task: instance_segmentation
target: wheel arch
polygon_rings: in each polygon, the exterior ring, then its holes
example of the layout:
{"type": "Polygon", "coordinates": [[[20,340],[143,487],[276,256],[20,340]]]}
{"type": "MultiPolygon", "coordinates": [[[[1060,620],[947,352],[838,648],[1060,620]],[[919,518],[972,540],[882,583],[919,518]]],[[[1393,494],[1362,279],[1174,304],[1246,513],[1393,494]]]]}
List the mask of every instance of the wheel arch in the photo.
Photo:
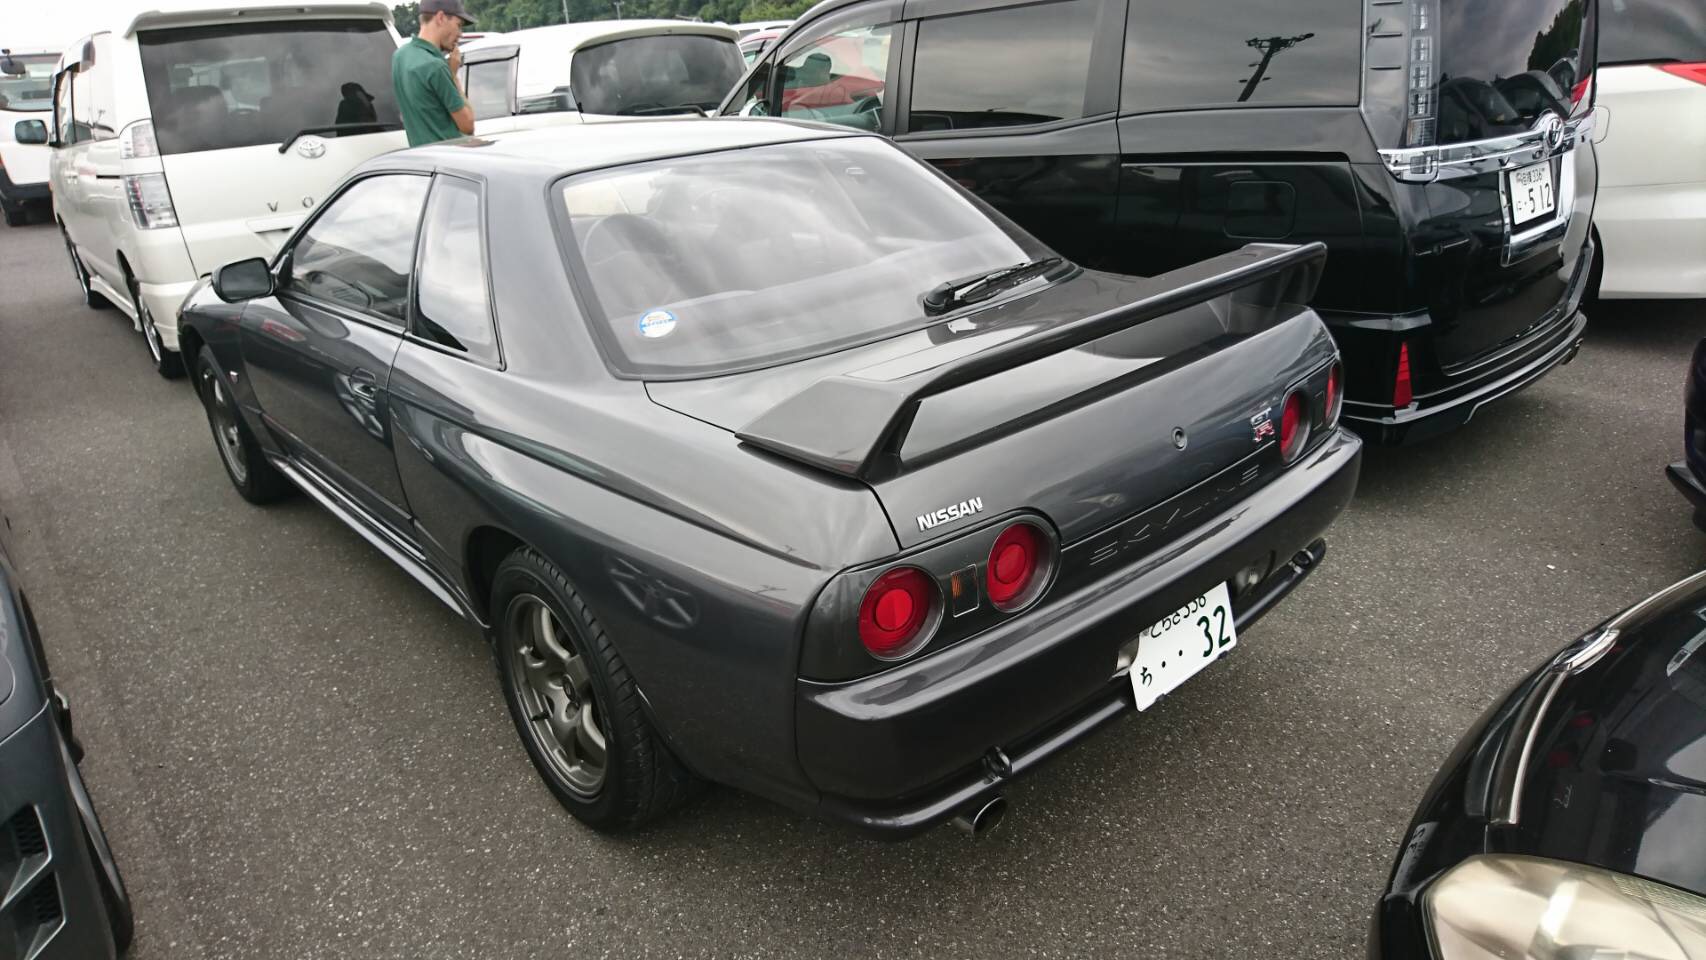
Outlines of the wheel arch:
{"type": "Polygon", "coordinates": [[[487,523],[472,529],[466,539],[463,555],[464,571],[469,601],[477,615],[485,622],[492,623],[490,600],[496,569],[515,549],[532,546],[511,531],[487,523]]]}

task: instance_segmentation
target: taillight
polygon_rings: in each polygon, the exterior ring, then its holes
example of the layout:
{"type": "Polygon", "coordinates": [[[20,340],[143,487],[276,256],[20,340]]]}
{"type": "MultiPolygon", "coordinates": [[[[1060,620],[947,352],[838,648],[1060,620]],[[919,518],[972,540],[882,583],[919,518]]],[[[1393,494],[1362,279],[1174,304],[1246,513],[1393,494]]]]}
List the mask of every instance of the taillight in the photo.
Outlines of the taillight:
{"type": "Polygon", "coordinates": [[[1395,408],[1406,408],[1413,402],[1413,394],[1407,342],[1401,346],[1393,393],[1393,404],[1395,408]]]}
{"type": "Polygon", "coordinates": [[[1329,370],[1325,393],[1324,423],[1329,427],[1333,426],[1338,418],[1342,401],[1342,365],[1336,361],[1329,370]]]}
{"type": "Polygon", "coordinates": [[[1697,83],[1706,84],[1706,61],[1697,63],[1670,63],[1658,65],[1661,70],[1671,74],[1697,83]]]}
{"type": "Polygon", "coordinates": [[[1034,601],[1046,584],[1052,561],[1052,541],[1036,526],[1027,522],[1017,522],[1008,527],[998,536],[991,549],[986,563],[985,588],[993,606],[1004,612],[1016,611],[1034,601]]]}
{"type": "Polygon", "coordinates": [[[861,603],[858,628],[861,641],[872,656],[886,660],[902,658],[922,646],[940,618],[940,600],[935,580],[917,567],[898,567],[883,574],[868,589],[861,603]]]}
{"type": "Polygon", "coordinates": [[[1307,406],[1302,391],[1293,391],[1286,399],[1282,410],[1279,441],[1282,460],[1287,463],[1293,461],[1306,445],[1310,424],[1307,406]]]}
{"type": "Polygon", "coordinates": [[[1590,73],[1575,84],[1570,91],[1570,100],[1573,107],[1581,103],[1587,98],[1594,76],[1590,73]]]}
{"type": "Polygon", "coordinates": [[[135,175],[124,175],[122,180],[131,215],[137,227],[143,229],[155,229],[178,226],[178,220],[163,172],[135,175]]]}

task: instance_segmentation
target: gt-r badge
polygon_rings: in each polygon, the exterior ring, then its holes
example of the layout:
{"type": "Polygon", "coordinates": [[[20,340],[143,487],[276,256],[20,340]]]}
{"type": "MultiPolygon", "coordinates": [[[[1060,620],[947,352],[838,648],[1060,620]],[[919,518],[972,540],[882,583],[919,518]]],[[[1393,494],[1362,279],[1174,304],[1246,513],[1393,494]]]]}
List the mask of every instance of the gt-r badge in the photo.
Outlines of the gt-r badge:
{"type": "Polygon", "coordinates": [[[981,498],[971,498],[916,517],[919,529],[923,531],[953,520],[971,516],[983,510],[984,506],[981,498]]]}
{"type": "Polygon", "coordinates": [[[1271,417],[1271,407],[1264,409],[1249,419],[1253,433],[1253,442],[1259,443],[1274,436],[1275,430],[1271,417]]]}

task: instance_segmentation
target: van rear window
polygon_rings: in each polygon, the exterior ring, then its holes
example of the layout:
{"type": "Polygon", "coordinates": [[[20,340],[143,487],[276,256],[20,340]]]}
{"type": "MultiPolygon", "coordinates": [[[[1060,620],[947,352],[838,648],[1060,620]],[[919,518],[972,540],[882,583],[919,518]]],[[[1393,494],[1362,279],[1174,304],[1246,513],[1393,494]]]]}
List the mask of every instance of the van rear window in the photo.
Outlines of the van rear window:
{"type": "Polygon", "coordinates": [[[1503,136],[1528,130],[1548,110],[1567,117],[1571,112],[1570,92],[1584,73],[1584,42],[1587,38],[1589,4],[1584,0],[1531,0],[1527,2],[1490,3],[1483,0],[1441,0],[1439,14],[1438,90],[1438,144],[1450,144],[1503,136]]]}
{"type": "Polygon", "coordinates": [[[389,71],[397,43],[380,20],[295,20],[291,21],[144,31],[138,37],[155,133],[162,154],[174,154],[282,143],[304,129],[343,126],[343,131],[324,131],[317,135],[363,134],[401,125],[389,71]]]}

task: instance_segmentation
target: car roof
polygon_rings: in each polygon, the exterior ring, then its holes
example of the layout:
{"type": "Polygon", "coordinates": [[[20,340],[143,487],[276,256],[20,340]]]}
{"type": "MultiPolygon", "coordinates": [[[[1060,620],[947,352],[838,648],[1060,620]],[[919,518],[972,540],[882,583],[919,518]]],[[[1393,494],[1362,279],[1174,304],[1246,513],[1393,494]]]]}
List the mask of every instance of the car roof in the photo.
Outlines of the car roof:
{"type": "Polygon", "coordinates": [[[338,16],[378,17],[391,24],[393,18],[391,7],[377,0],[294,0],[288,3],[221,4],[214,0],[153,0],[146,8],[119,22],[124,26],[117,32],[123,36],[132,35],[139,30],[165,27],[273,20],[312,19],[317,17],[338,16]]]}
{"type": "Polygon", "coordinates": [[[401,166],[423,169],[452,168],[476,173],[502,170],[507,175],[528,175],[544,181],[564,175],[646,161],[782,143],[873,135],[835,126],[762,118],[705,119],[696,117],[665,117],[564,125],[449,141],[384,155],[369,162],[369,166],[393,168],[401,166]]]}
{"type": "Polygon", "coordinates": [[[660,35],[701,35],[736,40],[739,32],[730,26],[701,22],[658,19],[632,19],[628,20],[605,20],[558,24],[489,35],[464,46],[464,50],[477,50],[489,43],[503,45],[518,44],[524,49],[539,47],[551,48],[560,53],[570,53],[585,46],[630,37],[660,35]]]}

